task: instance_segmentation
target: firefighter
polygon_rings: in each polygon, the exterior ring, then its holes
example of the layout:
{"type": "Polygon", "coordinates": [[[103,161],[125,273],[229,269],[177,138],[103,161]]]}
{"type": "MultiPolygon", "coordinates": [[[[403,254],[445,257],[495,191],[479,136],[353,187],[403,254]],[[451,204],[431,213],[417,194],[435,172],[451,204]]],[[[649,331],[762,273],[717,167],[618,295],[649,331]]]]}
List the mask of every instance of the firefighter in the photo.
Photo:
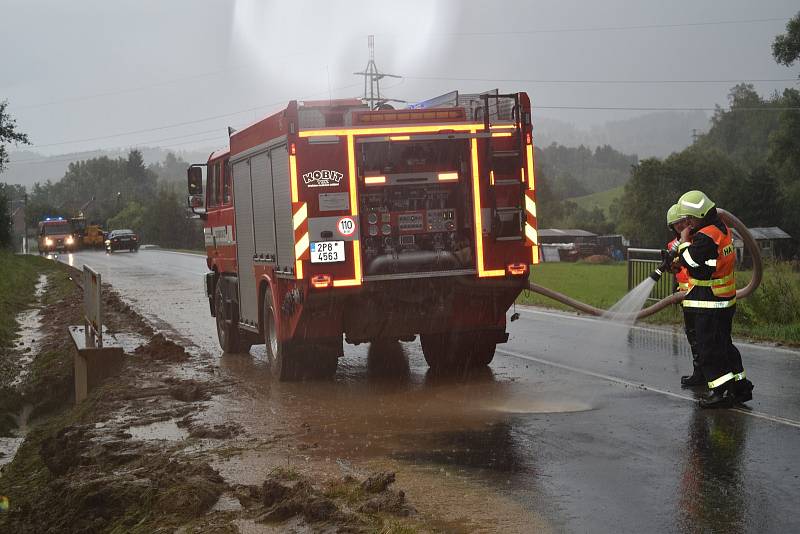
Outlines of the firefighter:
{"type": "MultiPolygon", "coordinates": [[[[703,385],[705,381],[699,365],[694,324],[694,314],[691,308],[683,308],[684,327],[687,339],[689,343],[692,355],[693,371],[691,375],[681,376],[681,387],[693,387],[703,385]]],[[[675,238],[666,245],[667,250],[671,250],[680,239],[680,232],[689,224],[687,219],[677,215],[678,205],[674,204],[669,209],[666,216],[667,226],[673,233],[675,238]]],[[[685,267],[677,260],[672,267],[672,271],[675,277],[678,291],[689,291],[689,275],[685,267]]]]}
{"type": "Polygon", "coordinates": [[[745,376],[740,353],[731,340],[732,320],[735,312],[736,294],[734,271],[736,257],[732,240],[732,232],[720,219],[714,204],[703,192],[695,190],[686,193],[680,197],[676,215],[687,218],[688,225],[683,229],[677,250],[680,263],[686,268],[689,275],[689,290],[682,304],[694,313],[695,334],[700,366],[711,393],[698,403],[704,408],[725,408],[751,400],[753,385],[745,376]]]}

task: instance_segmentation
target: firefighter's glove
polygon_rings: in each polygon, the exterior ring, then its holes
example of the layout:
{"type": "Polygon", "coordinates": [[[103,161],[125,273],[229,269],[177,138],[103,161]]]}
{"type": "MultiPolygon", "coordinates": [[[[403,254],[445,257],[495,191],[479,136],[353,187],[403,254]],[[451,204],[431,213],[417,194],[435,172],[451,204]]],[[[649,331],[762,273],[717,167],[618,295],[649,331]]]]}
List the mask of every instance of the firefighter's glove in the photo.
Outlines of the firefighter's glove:
{"type": "Polygon", "coordinates": [[[652,272],[650,276],[655,282],[659,281],[663,274],[671,269],[672,263],[674,256],[668,252],[668,253],[664,255],[664,259],[657,269],[652,272]]]}

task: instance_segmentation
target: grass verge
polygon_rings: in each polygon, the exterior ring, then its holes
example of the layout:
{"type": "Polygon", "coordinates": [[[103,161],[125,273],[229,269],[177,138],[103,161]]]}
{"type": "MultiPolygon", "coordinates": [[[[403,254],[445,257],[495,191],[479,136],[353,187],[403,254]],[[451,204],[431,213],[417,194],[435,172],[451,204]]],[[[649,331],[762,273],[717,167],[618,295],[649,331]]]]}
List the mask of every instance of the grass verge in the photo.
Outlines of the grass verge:
{"type": "Polygon", "coordinates": [[[35,287],[40,274],[52,271],[52,262],[38,256],[23,256],[0,250],[0,350],[7,349],[15,338],[18,327],[16,316],[33,303],[35,287]]]}

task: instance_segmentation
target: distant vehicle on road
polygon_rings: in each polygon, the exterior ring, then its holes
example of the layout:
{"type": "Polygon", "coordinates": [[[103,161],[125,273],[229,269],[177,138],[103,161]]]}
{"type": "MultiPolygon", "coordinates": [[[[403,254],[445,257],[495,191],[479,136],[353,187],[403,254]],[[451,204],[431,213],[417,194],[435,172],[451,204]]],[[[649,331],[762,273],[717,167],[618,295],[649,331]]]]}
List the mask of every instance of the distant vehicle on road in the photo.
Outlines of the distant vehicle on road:
{"type": "Polygon", "coordinates": [[[92,248],[99,249],[103,248],[106,237],[106,235],[101,226],[96,224],[91,224],[86,227],[85,235],[83,237],[82,243],[85,248],[92,248]]]}
{"type": "Polygon", "coordinates": [[[58,251],[73,251],[77,249],[79,245],[77,238],[73,234],[72,227],[68,221],[61,217],[57,217],[51,218],[49,217],[39,222],[38,229],[38,248],[40,254],[48,253],[58,251]]]}
{"type": "Polygon", "coordinates": [[[106,250],[108,254],[114,251],[125,250],[132,252],[138,252],[140,244],[138,235],[129,229],[118,229],[110,232],[105,240],[106,250]]]}
{"type": "Polygon", "coordinates": [[[88,224],[86,217],[80,216],[69,219],[73,231],[72,232],[76,240],[78,246],[84,248],[104,248],[105,235],[101,225],[94,223],[88,224]]]}

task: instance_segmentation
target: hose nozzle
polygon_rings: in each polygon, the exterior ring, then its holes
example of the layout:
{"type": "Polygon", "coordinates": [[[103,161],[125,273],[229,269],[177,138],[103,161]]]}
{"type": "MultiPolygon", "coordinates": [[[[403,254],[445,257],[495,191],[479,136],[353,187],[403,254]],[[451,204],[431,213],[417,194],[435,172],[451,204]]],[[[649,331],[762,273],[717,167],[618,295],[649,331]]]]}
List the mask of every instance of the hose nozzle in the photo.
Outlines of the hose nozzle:
{"type": "Polygon", "coordinates": [[[649,275],[655,282],[658,282],[662,276],[664,272],[669,270],[676,256],[677,251],[677,247],[673,247],[670,249],[662,252],[663,259],[661,265],[656,269],[649,275]]]}

